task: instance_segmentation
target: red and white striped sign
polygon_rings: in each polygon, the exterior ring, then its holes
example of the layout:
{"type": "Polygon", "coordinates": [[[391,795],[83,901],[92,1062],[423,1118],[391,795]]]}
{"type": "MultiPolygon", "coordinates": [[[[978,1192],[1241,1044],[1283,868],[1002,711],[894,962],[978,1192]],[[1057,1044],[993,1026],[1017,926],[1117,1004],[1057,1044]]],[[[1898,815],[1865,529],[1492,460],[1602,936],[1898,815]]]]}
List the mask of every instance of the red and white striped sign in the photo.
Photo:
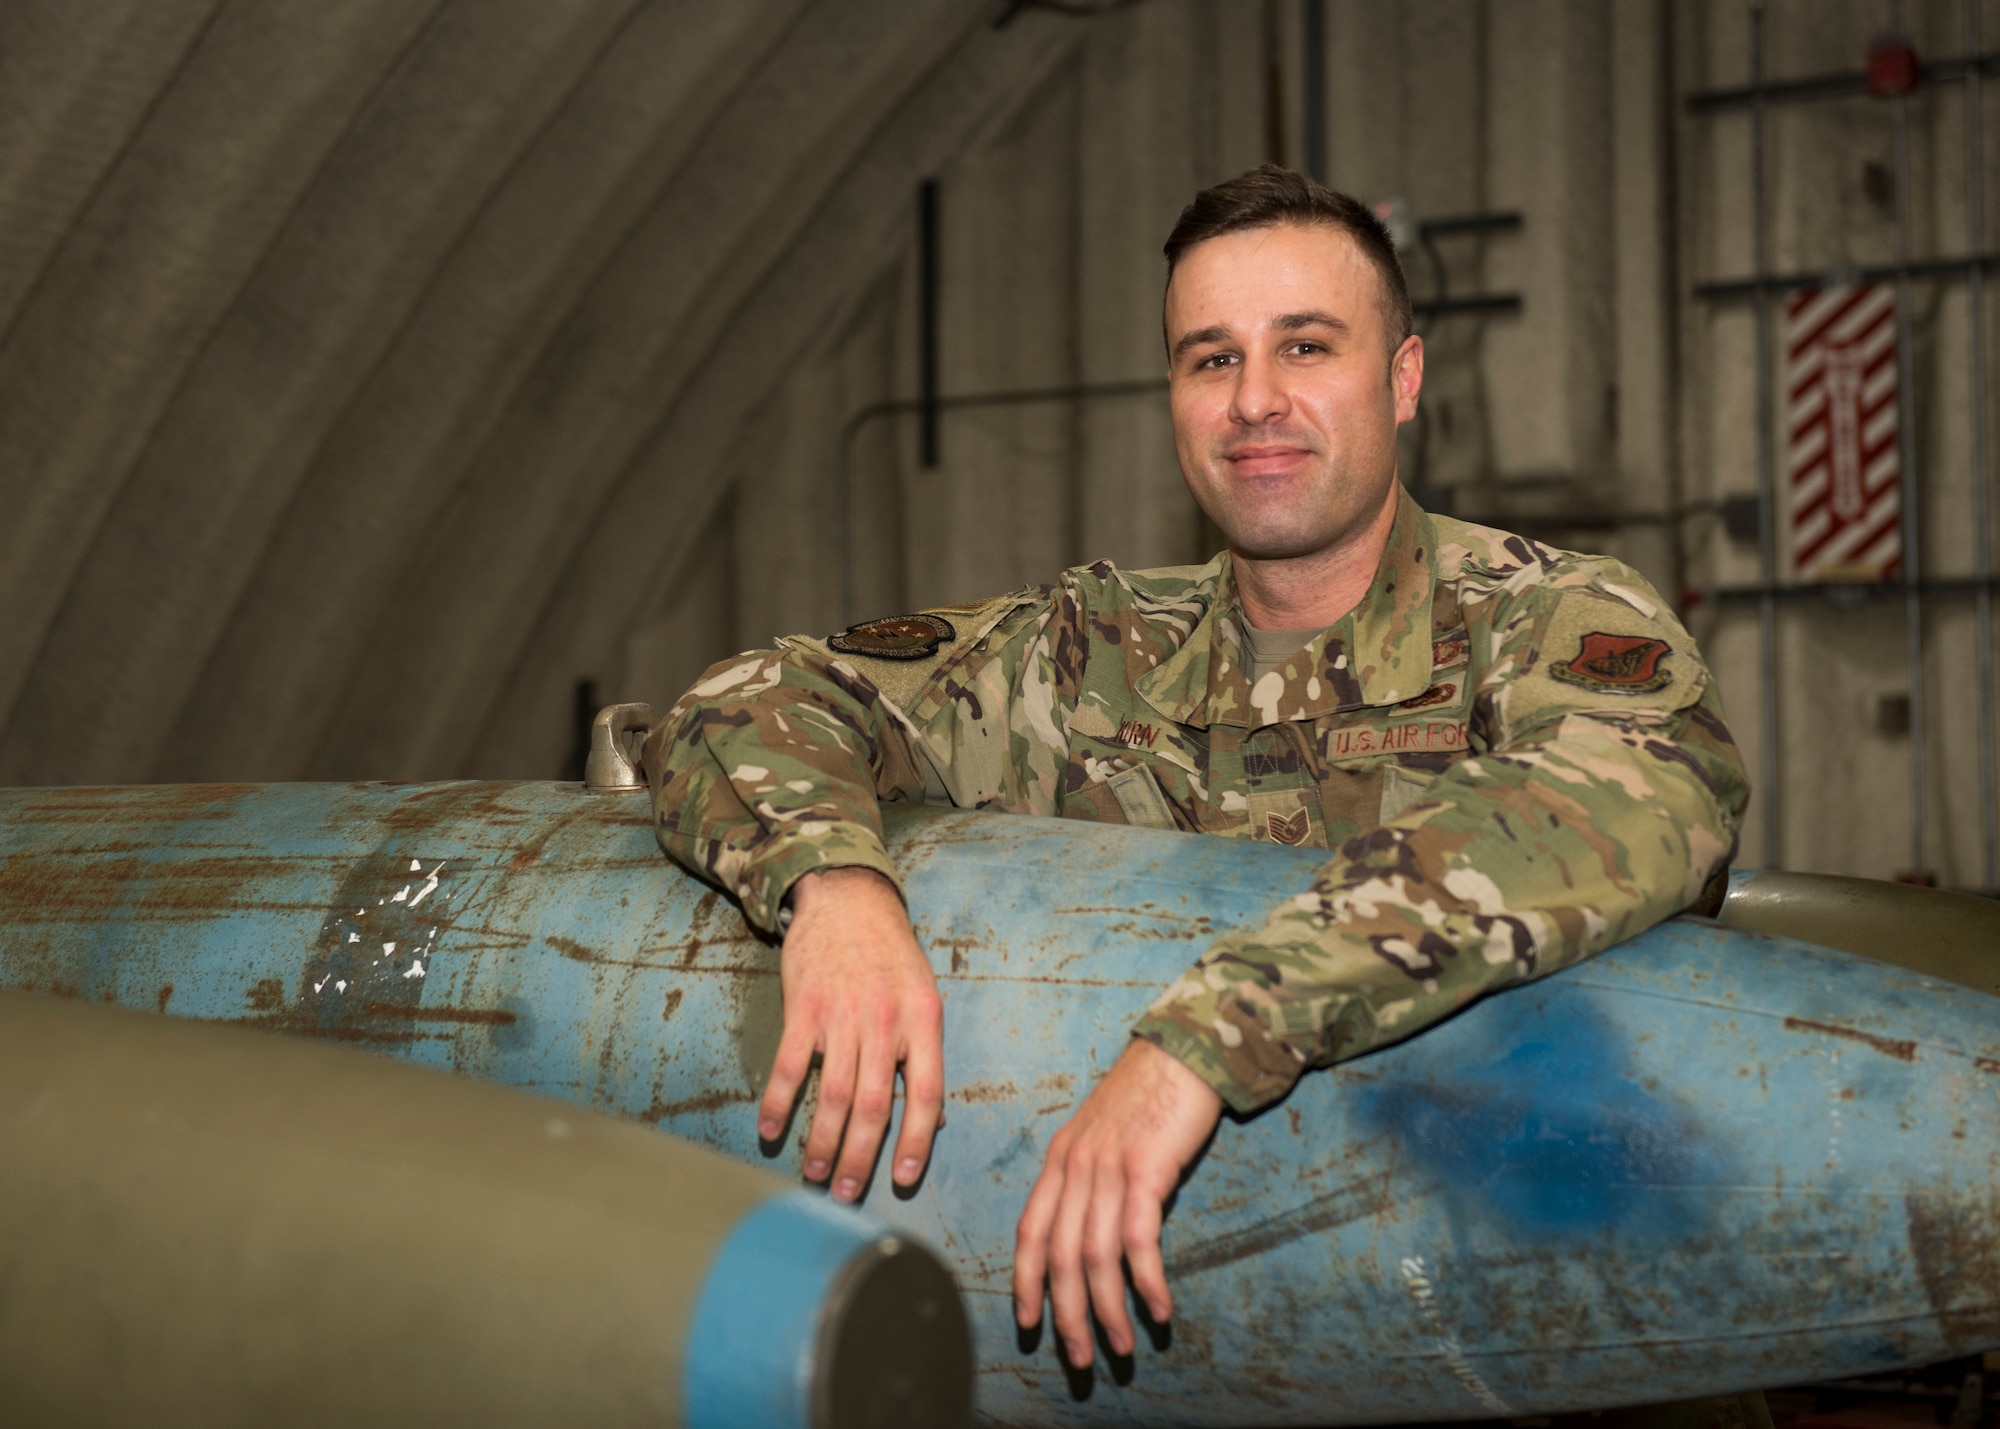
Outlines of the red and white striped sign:
{"type": "Polygon", "coordinates": [[[1899,419],[1894,290],[1882,284],[1854,284],[1799,292],[1788,304],[1786,339],[1788,362],[1792,568],[1803,579],[1889,579],[1899,574],[1901,561],[1899,419]]]}

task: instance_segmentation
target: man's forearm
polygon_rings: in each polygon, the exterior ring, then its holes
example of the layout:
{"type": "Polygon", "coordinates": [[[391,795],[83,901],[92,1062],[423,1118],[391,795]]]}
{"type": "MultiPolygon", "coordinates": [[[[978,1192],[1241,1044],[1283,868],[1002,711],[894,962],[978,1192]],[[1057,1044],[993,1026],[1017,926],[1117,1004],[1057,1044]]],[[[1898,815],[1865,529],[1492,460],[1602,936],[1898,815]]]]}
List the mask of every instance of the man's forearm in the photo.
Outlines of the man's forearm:
{"type": "Polygon", "coordinates": [[[1420,1031],[1489,991],[1554,970],[1618,943],[1687,906],[1731,851],[1745,796],[1739,766],[1718,721],[1690,713],[1675,739],[1667,728],[1574,717],[1547,737],[1460,764],[1418,803],[1381,828],[1348,841],[1306,892],[1283,903],[1263,926],[1224,937],[1150,1008],[1135,1031],[1185,1061],[1240,1112],[1280,1097],[1304,1070],[1368,1051],[1420,1031]]]}
{"type": "Polygon", "coordinates": [[[867,867],[895,883],[895,871],[882,845],[879,800],[910,795],[923,787],[901,718],[867,681],[834,663],[789,652],[759,652],[715,666],[656,727],[647,741],[646,764],[652,784],[656,832],[663,847],[676,861],[739,898],[751,922],[771,932],[782,928],[784,897],[799,877],[818,868],[867,867]]]}

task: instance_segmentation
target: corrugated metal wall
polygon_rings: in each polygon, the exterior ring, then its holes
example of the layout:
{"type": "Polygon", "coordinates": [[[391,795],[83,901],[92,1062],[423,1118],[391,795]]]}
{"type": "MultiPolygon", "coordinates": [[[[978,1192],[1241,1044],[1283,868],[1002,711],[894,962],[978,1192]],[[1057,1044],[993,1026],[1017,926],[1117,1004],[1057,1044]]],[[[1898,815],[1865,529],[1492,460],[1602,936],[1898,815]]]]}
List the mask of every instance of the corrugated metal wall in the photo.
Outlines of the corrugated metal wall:
{"type": "Polygon", "coordinates": [[[1060,22],[990,28],[988,7],[963,0],[491,0],[9,2],[0,14],[0,782],[556,773],[568,740],[569,669],[580,652],[619,647],[600,616],[624,613],[707,529],[735,435],[901,243],[906,192],[1076,39],[1060,22]],[[550,687],[556,719],[522,691],[550,687]]]}
{"type": "MultiPolygon", "coordinates": [[[[1322,156],[1331,182],[1446,223],[1406,255],[1430,350],[1423,414],[1403,442],[1404,477],[1437,504],[1634,561],[1672,595],[1756,582],[1756,547],[1725,536],[1719,503],[1758,488],[1752,308],[1700,290],[1754,268],[1749,112],[1690,113],[1689,95],[1748,83],[1750,15],[1764,14],[1767,79],[1859,69],[1871,38],[1900,24],[1926,59],[1958,54],[1970,16],[2000,45],[1999,0],[1082,0],[1016,6],[997,0],[338,0],[0,0],[0,782],[556,775],[572,754],[578,694],[668,702],[705,663],[779,632],[989,593],[1098,556],[1138,565],[1203,559],[1213,546],[1177,475],[1158,384],[1159,241],[1194,189],[1265,159],[1322,156]],[[919,453],[918,183],[937,190],[936,381],[947,397],[1087,389],[1085,396],[948,406],[934,466],[919,453]]],[[[1886,876],[1920,860],[1957,887],[1992,882],[1982,824],[1977,633],[1962,593],[1925,607],[1922,683],[1912,680],[1902,605],[1788,598],[1766,633],[1743,599],[1692,607],[1748,754],[1780,777],[1758,793],[1743,861],[1886,876]],[[1883,713],[1922,693],[1921,746],[1883,713]]],[[[1773,109],[1766,135],[1767,261],[1774,272],[1893,258],[1895,228],[1878,192],[1893,142],[1887,103],[1856,95],[1773,109]]],[[[1946,276],[1915,286],[1912,416],[1926,573],[1962,583],[1976,574],[1966,284],[1946,276]]],[[[1906,105],[1912,254],[1948,257],[1966,244],[1962,86],[1929,82],[1906,105]]],[[[2000,232],[1998,142],[1986,146],[1986,233],[2000,232]]],[[[2000,115],[2000,74],[1987,80],[1985,132],[2000,115]]]]}

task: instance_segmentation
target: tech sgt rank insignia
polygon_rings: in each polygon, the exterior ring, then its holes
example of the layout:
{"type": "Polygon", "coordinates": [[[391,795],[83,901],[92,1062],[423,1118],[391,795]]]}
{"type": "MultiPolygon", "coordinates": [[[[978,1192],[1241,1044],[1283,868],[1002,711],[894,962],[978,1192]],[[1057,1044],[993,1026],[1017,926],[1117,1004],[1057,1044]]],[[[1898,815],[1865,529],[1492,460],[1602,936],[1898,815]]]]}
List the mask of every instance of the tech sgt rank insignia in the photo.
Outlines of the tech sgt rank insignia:
{"type": "Polygon", "coordinates": [[[1633,694],[1656,692],[1673,683],[1673,675],[1663,667],[1663,659],[1673,648],[1665,641],[1653,637],[1595,632],[1583,635],[1579,652],[1569,662],[1552,666],[1548,673],[1555,679],[1583,687],[1633,694]]]}
{"type": "Polygon", "coordinates": [[[956,638],[956,631],[948,621],[936,615],[925,613],[880,618],[857,624],[827,639],[827,647],[839,653],[891,660],[916,660],[934,655],[942,643],[956,638]]]}

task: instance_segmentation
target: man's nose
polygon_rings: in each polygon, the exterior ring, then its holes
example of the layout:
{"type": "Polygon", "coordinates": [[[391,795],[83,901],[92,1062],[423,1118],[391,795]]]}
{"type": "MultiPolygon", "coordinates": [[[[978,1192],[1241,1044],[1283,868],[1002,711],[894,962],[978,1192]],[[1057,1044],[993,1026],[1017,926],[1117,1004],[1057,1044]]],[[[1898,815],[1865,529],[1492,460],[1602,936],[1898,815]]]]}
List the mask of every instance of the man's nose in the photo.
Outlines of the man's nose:
{"type": "Polygon", "coordinates": [[[1279,366],[1267,356],[1247,355],[1241,366],[1231,409],[1231,417],[1244,425],[1257,426],[1284,416],[1289,412],[1289,401],[1279,366]]]}

